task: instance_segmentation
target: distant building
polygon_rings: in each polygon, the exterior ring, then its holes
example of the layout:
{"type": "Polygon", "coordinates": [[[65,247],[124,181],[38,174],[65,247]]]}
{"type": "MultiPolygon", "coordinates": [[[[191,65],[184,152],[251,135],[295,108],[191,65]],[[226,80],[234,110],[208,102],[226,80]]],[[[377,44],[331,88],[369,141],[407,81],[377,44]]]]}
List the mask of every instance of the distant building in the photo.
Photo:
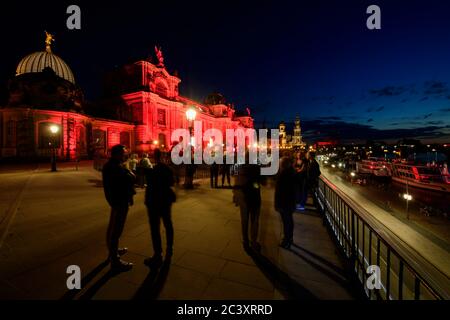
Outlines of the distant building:
{"type": "Polygon", "coordinates": [[[293,133],[292,135],[287,133],[286,125],[284,121],[280,122],[279,127],[279,142],[280,148],[285,149],[304,149],[306,144],[304,142],[302,136],[301,126],[300,119],[297,115],[294,122],[293,133]]]}
{"type": "Polygon", "coordinates": [[[111,73],[105,81],[106,94],[104,99],[96,104],[89,104],[84,101],[82,89],[76,84],[75,78],[69,66],[59,57],[53,53],[51,48],[52,36],[47,34],[45,50],[33,53],[23,58],[17,66],[16,76],[9,81],[9,100],[6,106],[0,106],[0,158],[14,157],[31,159],[49,157],[55,146],[58,158],[67,160],[90,157],[94,154],[104,154],[114,145],[120,143],[126,145],[133,152],[147,152],[157,148],[167,151],[171,148],[171,134],[174,129],[189,127],[186,112],[190,107],[197,110],[196,120],[202,121],[203,130],[216,128],[220,130],[253,127],[253,120],[249,113],[240,113],[219,94],[212,94],[202,103],[190,99],[179,94],[180,77],[171,74],[166,70],[161,50],[155,47],[158,62],[156,65],[146,61],[140,61],[127,65],[111,73]],[[58,134],[52,134],[50,126],[58,127],[58,134]]]}

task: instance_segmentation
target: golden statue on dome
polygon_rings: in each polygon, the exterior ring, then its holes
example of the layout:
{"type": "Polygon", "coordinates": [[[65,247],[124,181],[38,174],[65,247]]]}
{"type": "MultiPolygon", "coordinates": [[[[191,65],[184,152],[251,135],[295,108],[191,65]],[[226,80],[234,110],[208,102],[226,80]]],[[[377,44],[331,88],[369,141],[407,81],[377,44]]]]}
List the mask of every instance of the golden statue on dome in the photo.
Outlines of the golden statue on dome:
{"type": "Polygon", "coordinates": [[[46,38],[45,42],[46,44],[46,51],[50,53],[51,51],[51,43],[55,41],[54,36],[46,31],[45,30],[46,38]]]}

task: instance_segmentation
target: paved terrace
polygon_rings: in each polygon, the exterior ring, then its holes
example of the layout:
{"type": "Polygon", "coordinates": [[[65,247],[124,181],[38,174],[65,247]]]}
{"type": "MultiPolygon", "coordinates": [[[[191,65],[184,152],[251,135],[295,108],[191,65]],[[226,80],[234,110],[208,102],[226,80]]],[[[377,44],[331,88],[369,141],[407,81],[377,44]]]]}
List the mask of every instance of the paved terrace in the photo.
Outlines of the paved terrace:
{"type": "Polygon", "coordinates": [[[210,189],[206,180],[197,180],[195,190],[176,189],[178,200],[172,209],[175,232],[174,257],[158,271],[151,270],[143,264],[143,259],[152,254],[150,234],[143,198],[143,190],[139,190],[129,214],[121,244],[129,248],[129,253],[123,258],[136,264],[130,272],[112,275],[105,260],[107,252],[104,239],[109,216],[109,209],[103,197],[100,173],[93,170],[91,162],[84,162],[77,172],[72,164],[60,164],[58,173],[50,173],[47,165],[41,165],[34,169],[29,166],[13,170],[7,167],[0,168],[0,234],[2,243],[0,249],[0,299],[276,299],[353,299],[357,297],[347,277],[341,260],[319,214],[312,209],[302,214],[295,213],[295,246],[289,251],[280,248],[281,225],[280,218],[273,208],[273,187],[269,185],[263,188],[263,205],[260,223],[260,238],[263,248],[260,255],[249,257],[241,247],[239,210],[232,202],[232,191],[228,189],[210,189]],[[73,264],[80,265],[82,272],[82,291],[68,291],[66,287],[66,267],[73,264]]]}

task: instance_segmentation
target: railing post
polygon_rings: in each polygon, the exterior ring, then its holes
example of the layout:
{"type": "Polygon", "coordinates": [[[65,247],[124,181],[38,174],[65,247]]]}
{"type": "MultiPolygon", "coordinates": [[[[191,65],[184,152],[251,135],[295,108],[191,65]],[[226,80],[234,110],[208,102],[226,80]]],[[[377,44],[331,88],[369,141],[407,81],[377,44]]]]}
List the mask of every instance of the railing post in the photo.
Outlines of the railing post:
{"type": "Polygon", "coordinates": [[[355,232],[355,215],[352,209],[351,210],[350,208],[349,213],[351,213],[351,255],[352,268],[354,268],[355,263],[356,259],[356,251],[355,232]]]}

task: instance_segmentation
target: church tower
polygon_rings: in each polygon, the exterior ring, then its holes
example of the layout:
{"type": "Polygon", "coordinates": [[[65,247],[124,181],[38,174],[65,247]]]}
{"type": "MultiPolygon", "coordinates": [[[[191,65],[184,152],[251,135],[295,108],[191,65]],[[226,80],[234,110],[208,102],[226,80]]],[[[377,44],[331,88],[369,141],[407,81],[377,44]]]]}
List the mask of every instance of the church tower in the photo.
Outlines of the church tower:
{"type": "Polygon", "coordinates": [[[282,120],[279,125],[279,137],[280,141],[279,142],[280,148],[285,148],[287,144],[286,127],[285,123],[282,120]]]}
{"type": "Polygon", "coordinates": [[[294,130],[293,134],[292,143],[293,147],[300,147],[303,145],[301,133],[301,127],[299,115],[298,117],[297,115],[294,124],[294,130]]]}

